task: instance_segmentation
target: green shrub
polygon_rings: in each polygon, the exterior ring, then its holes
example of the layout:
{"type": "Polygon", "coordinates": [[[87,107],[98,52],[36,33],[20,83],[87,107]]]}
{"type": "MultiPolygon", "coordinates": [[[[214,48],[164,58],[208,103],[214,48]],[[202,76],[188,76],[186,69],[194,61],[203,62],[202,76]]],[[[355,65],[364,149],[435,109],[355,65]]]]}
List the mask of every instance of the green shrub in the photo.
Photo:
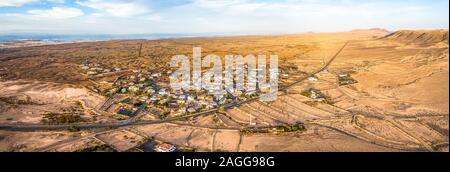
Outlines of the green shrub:
{"type": "Polygon", "coordinates": [[[105,144],[100,144],[102,145],[99,145],[91,147],[83,148],[76,151],[74,152],[117,152],[114,149],[109,146],[105,144]]]}
{"type": "Polygon", "coordinates": [[[68,129],[69,132],[77,132],[81,130],[77,127],[75,126],[70,126],[68,129]]]}
{"type": "Polygon", "coordinates": [[[81,115],[75,114],[66,114],[50,113],[46,113],[43,118],[42,121],[44,124],[69,124],[74,123],[85,122],[87,121],[80,116],[81,115]]]}
{"type": "Polygon", "coordinates": [[[303,90],[300,94],[306,97],[311,97],[312,94],[310,90],[305,90],[304,92],[303,90]]]}

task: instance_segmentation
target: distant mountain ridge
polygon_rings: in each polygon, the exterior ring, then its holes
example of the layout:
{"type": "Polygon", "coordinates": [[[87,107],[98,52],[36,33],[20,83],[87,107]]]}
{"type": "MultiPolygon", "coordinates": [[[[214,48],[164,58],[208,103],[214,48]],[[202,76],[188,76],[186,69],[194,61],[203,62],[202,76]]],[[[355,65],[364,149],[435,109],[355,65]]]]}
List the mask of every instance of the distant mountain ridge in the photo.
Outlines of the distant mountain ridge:
{"type": "Polygon", "coordinates": [[[388,33],[392,33],[392,32],[386,29],[382,28],[373,28],[369,29],[358,29],[352,30],[352,32],[356,32],[369,31],[383,32],[388,33]]]}
{"type": "Polygon", "coordinates": [[[188,37],[193,36],[197,36],[197,34],[174,34],[158,33],[153,34],[76,34],[72,35],[68,34],[59,34],[61,35],[53,34],[0,34],[0,42],[12,42],[28,40],[55,42],[67,42],[88,41],[96,41],[117,40],[121,40],[144,39],[152,39],[171,38],[188,37]]]}

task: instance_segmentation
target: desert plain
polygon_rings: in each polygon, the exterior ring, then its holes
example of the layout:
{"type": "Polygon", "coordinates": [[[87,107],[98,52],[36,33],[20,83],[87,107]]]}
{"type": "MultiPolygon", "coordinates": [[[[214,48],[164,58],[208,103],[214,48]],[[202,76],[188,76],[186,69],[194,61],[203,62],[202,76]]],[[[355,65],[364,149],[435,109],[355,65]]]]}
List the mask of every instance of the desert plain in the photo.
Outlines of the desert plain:
{"type": "Polygon", "coordinates": [[[120,152],[144,150],[139,148],[150,140],[172,144],[187,151],[240,152],[366,152],[440,151],[449,152],[449,83],[448,30],[403,30],[391,32],[381,29],[372,29],[334,33],[309,33],[293,35],[245,36],[163,39],[155,40],[127,40],[69,43],[53,45],[13,46],[0,49],[0,151],[26,152],[33,151],[66,152],[83,151],[105,145],[112,150],[120,152]],[[192,47],[202,47],[202,55],[215,54],[223,57],[229,54],[275,54],[279,56],[279,65],[283,73],[280,77],[280,89],[277,100],[272,102],[250,101],[206,113],[194,113],[178,117],[171,111],[164,115],[160,112],[168,109],[150,103],[133,116],[123,116],[109,110],[115,101],[123,103],[129,97],[123,92],[110,94],[111,89],[121,78],[149,74],[162,74],[153,80],[161,86],[168,83],[167,75],[172,69],[169,64],[171,57],[179,54],[192,56],[192,47]],[[87,73],[83,67],[121,68],[115,72],[87,73]],[[299,130],[285,130],[292,126],[302,126],[299,130]],[[310,94],[320,94],[320,100],[310,94]],[[342,78],[352,78],[343,82],[342,78]]]}

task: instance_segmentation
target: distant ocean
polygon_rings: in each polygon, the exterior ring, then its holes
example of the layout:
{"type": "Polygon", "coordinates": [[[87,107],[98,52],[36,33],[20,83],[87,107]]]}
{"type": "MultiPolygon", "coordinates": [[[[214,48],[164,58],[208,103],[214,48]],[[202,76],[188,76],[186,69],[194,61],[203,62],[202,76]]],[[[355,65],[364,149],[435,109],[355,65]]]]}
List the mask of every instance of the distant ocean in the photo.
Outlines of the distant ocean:
{"type": "Polygon", "coordinates": [[[118,40],[141,39],[146,39],[150,40],[166,38],[171,38],[192,37],[207,36],[207,34],[135,34],[111,35],[107,34],[99,35],[71,35],[37,34],[0,34],[0,43],[10,42],[25,41],[36,41],[59,42],[72,42],[95,41],[118,40]]]}

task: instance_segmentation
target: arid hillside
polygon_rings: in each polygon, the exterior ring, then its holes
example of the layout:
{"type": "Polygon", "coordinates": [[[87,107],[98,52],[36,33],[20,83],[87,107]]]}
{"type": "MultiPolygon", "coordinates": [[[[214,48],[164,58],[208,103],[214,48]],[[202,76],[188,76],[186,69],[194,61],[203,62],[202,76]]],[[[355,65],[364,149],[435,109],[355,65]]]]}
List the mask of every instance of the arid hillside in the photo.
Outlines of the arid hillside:
{"type": "Polygon", "coordinates": [[[401,30],[388,35],[382,39],[397,41],[405,43],[422,45],[426,46],[427,45],[431,45],[439,43],[447,44],[448,46],[449,37],[448,30],[401,30]]]}
{"type": "MultiPolygon", "coordinates": [[[[369,41],[358,41],[351,44],[329,69],[339,72],[349,71],[353,75],[359,83],[355,84],[353,88],[349,88],[349,94],[351,89],[358,92],[361,97],[397,100],[402,100],[402,105],[394,105],[395,100],[390,103],[384,102],[385,106],[381,105],[377,105],[380,111],[384,111],[393,108],[414,110],[414,114],[420,111],[433,113],[448,114],[448,92],[449,88],[448,83],[448,31],[442,30],[435,31],[399,31],[380,39],[369,41]]],[[[368,101],[374,103],[377,101],[368,101]]],[[[351,94],[356,96],[359,94],[351,94]]],[[[397,112],[395,110],[390,113],[397,112]]]]}

